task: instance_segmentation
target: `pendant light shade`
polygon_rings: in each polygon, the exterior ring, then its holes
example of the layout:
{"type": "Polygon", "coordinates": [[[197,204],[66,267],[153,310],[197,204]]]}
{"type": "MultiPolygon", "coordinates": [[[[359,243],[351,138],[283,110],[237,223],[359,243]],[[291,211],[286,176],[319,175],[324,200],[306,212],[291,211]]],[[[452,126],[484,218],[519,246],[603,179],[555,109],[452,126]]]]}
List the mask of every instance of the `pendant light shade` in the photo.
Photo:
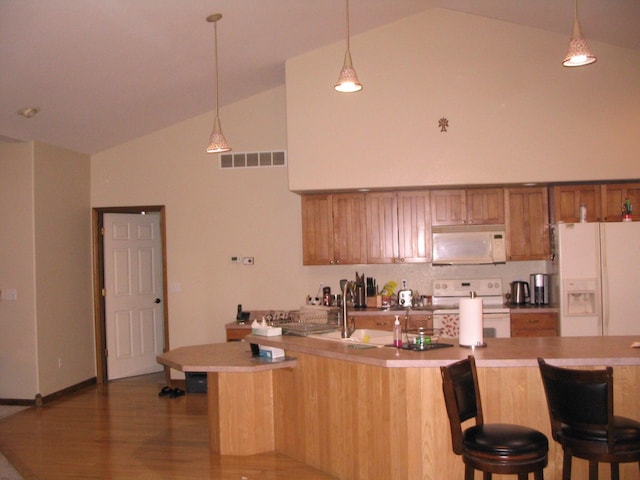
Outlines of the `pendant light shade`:
{"type": "Polygon", "coordinates": [[[573,67],[587,65],[596,62],[596,57],[591,52],[584,38],[583,38],[578,18],[577,5],[577,0],[575,0],[574,7],[574,19],[572,36],[571,37],[567,54],[562,64],[567,67],[573,67]]]}
{"type": "Polygon", "coordinates": [[[347,48],[345,54],[343,67],[340,72],[339,78],[334,87],[336,91],[344,93],[350,93],[359,91],[363,88],[361,83],[359,81],[355,69],[353,68],[350,50],[349,13],[349,0],[346,0],[346,12],[347,34],[347,48]]]}
{"type": "Polygon", "coordinates": [[[207,17],[207,21],[214,24],[215,39],[214,48],[215,72],[215,88],[216,110],[213,130],[210,136],[209,144],[207,148],[207,153],[217,153],[229,151],[231,150],[222,132],[219,116],[219,100],[218,87],[219,83],[218,76],[218,59],[217,36],[217,23],[223,16],[219,14],[213,14],[207,17]]]}

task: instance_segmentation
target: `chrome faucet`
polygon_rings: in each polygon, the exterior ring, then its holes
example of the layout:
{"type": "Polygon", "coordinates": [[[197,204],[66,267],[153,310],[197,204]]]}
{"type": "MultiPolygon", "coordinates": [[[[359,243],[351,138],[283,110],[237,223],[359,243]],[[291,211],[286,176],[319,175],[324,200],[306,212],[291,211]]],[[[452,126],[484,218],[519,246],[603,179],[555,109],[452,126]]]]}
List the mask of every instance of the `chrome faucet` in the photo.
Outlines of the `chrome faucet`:
{"type": "Polygon", "coordinates": [[[349,298],[352,296],[351,291],[353,287],[352,282],[348,281],[344,283],[342,294],[342,299],[341,322],[341,338],[348,338],[352,335],[355,330],[355,326],[352,321],[350,326],[348,314],[348,308],[349,298]]]}

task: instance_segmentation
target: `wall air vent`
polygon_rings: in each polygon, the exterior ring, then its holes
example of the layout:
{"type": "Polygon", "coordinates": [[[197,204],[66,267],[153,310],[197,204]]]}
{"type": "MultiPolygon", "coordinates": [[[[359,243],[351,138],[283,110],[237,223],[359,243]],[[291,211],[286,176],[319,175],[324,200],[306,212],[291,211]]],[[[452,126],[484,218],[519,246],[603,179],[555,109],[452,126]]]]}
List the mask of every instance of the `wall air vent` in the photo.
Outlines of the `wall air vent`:
{"type": "Polygon", "coordinates": [[[286,166],[286,151],[274,151],[272,152],[264,152],[224,153],[220,155],[220,169],[239,168],[266,167],[279,167],[286,166]]]}

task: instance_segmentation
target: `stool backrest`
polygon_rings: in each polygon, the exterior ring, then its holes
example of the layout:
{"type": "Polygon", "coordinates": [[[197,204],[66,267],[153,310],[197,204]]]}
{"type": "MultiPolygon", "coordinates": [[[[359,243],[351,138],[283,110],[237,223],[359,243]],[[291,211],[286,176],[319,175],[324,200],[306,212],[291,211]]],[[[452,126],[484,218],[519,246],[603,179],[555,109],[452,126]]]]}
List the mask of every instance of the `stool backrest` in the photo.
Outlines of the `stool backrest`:
{"type": "Polygon", "coordinates": [[[591,432],[597,431],[608,436],[608,443],[613,443],[612,427],[613,417],[613,372],[611,367],[595,370],[583,370],[563,368],[547,364],[541,357],[538,361],[546,396],[550,416],[553,439],[557,440],[557,434],[564,426],[568,426],[577,431],[591,432]]]}
{"type": "Polygon", "coordinates": [[[456,454],[462,454],[463,450],[462,435],[462,423],[474,417],[477,425],[481,425],[483,421],[483,416],[474,356],[469,357],[449,365],[441,367],[442,383],[444,397],[451,430],[453,449],[456,454]]]}

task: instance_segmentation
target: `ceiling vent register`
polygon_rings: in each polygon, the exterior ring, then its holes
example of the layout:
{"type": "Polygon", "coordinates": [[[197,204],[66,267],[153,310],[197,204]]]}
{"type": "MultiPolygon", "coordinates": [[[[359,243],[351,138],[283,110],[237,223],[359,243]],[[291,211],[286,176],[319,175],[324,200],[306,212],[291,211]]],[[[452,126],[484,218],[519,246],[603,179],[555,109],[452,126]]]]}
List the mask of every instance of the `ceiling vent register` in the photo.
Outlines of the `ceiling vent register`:
{"type": "Polygon", "coordinates": [[[220,155],[220,168],[223,169],[235,168],[270,167],[277,167],[286,166],[286,151],[274,151],[272,152],[226,153],[220,155]]]}

